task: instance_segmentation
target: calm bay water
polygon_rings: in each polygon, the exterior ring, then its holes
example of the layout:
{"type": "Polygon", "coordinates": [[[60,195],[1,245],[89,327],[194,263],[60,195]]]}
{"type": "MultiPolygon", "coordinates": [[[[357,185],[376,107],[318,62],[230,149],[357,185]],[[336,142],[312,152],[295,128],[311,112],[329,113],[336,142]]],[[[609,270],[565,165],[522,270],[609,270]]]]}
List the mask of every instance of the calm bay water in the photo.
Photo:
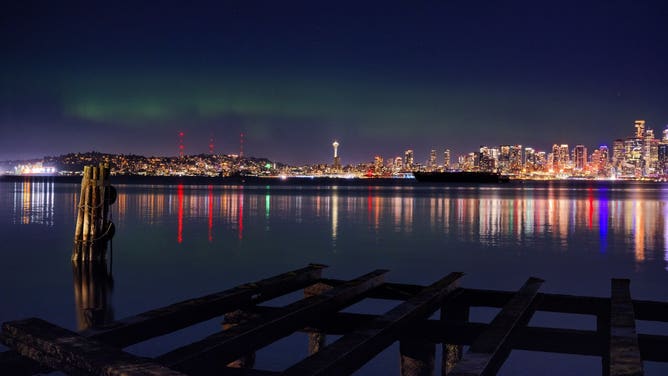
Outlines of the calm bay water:
{"type": "MultiPolygon", "coordinates": [[[[162,186],[117,185],[119,197],[111,212],[117,229],[113,242],[113,267],[110,278],[98,283],[96,297],[107,318],[120,318],[191,297],[221,290],[315,262],[329,265],[325,277],[352,278],[377,268],[391,269],[387,281],[428,284],[452,271],[465,271],[463,286],[515,290],[531,275],[546,279],[542,291],[609,297],[610,277],[630,278],[633,298],[668,301],[668,186],[636,183],[553,183],[516,183],[494,186],[295,186],[162,186]]],[[[0,271],[0,321],[36,316],[75,330],[82,322],[80,282],[70,262],[79,185],[28,181],[0,183],[0,233],[3,244],[0,271]]],[[[502,374],[588,374],[600,372],[599,358],[533,353],[515,351],[502,369],[502,374]]],[[[306,335],[296,334],[258,353],[257,368],[281,369],[306,355],[306,335]]],[[[136,354],[155,356],[219,329],[219,318],[188,330],[128,348],[136,354]]],[[[595,329],[595,318],[575,315],[559,316],[537,313],[530,324],[595,329]]],[[[399,373],[396,345],[360,371],[364,374],[399,373]]],[[[396,303],[379,301],[365,303],[353,309],[382,313],[396,303]]],[[[667,326],[639,322],[640,332],[668,334],[667,326]]],[[[472,311],[472,320],[488,321],[495,312],[472,311]]],[[[647,363],[648,374],[666,372],[666,366],[647,363]]]]}

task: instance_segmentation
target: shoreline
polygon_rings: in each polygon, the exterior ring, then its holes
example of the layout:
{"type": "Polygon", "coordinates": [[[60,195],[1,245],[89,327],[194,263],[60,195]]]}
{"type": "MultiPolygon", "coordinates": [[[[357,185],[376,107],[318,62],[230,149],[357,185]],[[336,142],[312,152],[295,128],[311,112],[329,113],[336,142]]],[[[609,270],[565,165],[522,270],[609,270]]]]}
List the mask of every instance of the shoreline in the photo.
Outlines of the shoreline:
{"type": "MultiPolygon", "coordinates": [[[[473,186],[495,186],[542,185],[597,186],[631,185],[638,184],[663,186],[665,182],[645,180],[607,180],[585,179],[512,179],[508,182],[503,183],[457,182],[419,182],[413,178],[401,178],[383,177],[361,178],[323,176],[313,177],[300,177],[296,176],[283,178],[278,177],[242,176],[216,177],[202,176],[167,176],[133,175],[111,175],[112,184],[145,185],[243,185],[294,186],[330,185],[337,186],[450,186],[456,185],[473,186]]],[[[57,183],[74,184],[80,184],[82,177],[74,175],[0,175],[0,182],[41,182],[52,181],[57,183]]]]}

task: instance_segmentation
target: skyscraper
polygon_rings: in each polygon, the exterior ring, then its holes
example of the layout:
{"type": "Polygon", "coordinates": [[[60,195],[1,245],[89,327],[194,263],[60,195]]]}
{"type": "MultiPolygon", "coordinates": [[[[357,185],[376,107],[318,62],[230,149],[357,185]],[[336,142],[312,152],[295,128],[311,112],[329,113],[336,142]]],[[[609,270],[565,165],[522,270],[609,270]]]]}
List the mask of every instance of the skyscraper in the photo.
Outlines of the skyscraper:
{"type": "Polygon", "coordinates": [[[412,149],[410,149],[405,151],[404,158],[404,168],[409,171],[413,170],[414,164],[414,153],[412,149]]]}
{"type": "Polygon", "coordinates": [[[524,151],[524,169],[527,171],[534,171],[536,167],[536,158],[535,151],[534,149],[530,147],[526,147],[524,151]]]}
{"type": "Polygon", "coordinates": [[[634,127],[636,128],[636,138],[640,138],[640,139],[644,138],[645,134],[644,133],[645,121],[643,120],[636,120],[635,123],[634,127]]]}
{"type": "Polygon", "coordinates": [[[509,168],[512,173],[520,173],[522,169],[522,145],[514,145],[510,147],[509,164],[509,168]]]}
{"type": "Polygon", "coordinates": [[[625,145],[624,140],[620,139],[613,140],[612,167],[615,169],[616,173],[621,173],[622,169],[622,166],[624,162],[625,154],[625,145]]]}
{"type": "Polygon", "coordinates": [[[436,169],[437,165],[437,155],[436,150],[431,149],[429,158],[428,165],[429,170],[433,171],[436,169]]]}
{"type": "Polygon", "coordinates": [[[451,156],[450,151],[449,149],[445,149],[444,154],[444,162],[443,166],[444,170],[446,170],[450,169],[451,165],[451,156]]]}
{"type": "Polygon", "coordinates": [[[568,144],[563,144],[559,145],[555,143],[552,148],[553,159],[553,163],[552,168],[554,172],[560,172],[568,168],[569,162],[570,162],[569,157],[569,151],[568,144]]]}
{"type": "Polygon", "coordinates": [[[587,148],[583,145],[576,145],[573,151],[574,169],[581,172],[585,170],[587,163],[587,148]]]}
{"type": "Polygon", "coordinates": [[[374,159],[374,172],[377,174],[381,173],[383,168],[383,158],[380,156],[375,156],[374,159]]]}

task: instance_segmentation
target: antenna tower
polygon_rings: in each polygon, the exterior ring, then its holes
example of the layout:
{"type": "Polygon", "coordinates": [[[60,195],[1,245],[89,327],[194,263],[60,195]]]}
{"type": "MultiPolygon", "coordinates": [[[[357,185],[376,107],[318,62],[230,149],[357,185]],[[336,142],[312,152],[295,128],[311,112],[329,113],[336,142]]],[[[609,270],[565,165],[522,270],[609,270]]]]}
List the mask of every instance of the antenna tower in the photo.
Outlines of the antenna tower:
{"type": "Polygon", "coordinates": [[[183,157],[184,155],[184,136],[185,136],[184,132],[180,131],[178,135],[179,137],[179,157],[183,157]]]}
{"type": "Polygon", "coordinates": [[[242,133],[240,133],[240,149],[239,156],[240,158],[243,157],[244,151],[244,134],[242,133]]]}

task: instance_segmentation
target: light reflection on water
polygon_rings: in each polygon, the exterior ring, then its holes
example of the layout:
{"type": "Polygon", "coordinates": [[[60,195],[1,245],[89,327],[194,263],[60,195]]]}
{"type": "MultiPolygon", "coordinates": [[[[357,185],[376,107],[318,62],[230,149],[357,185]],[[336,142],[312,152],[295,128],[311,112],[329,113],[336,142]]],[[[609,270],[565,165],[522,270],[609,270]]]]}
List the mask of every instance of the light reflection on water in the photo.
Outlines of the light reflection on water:
{"type": "MultiPolygon", "coordinates": [[[[555,241],[564,249],[582,234],[597,233],[599,253],[608,253],[612,236],[616,247],[621,248],[619,242],[633,252],[636,263],[654,260],[661,249],[663,261],[668,264],[668,194],[665,189],[631,187],[627,189],[603,187],[585,189],[533,187],[526,188],[484,187],[452,187],[423,189],[411,187],[296,187],[190,186],[179,185],[150,187],[121,186],[111,215],[119,230],[136,222],[159,226],[176,221],[174,240],[180,245],[193,227],[206,227],[208,243],[214,243],[220,239],[215,235],[223,229],[233,229],[240,241],[249,235],[243,231],[246,219],[246,230],[262,221],[263,231],[272,232],[272,222],[301,224],[304,217],[328,221],[331,229],[331,243],[334,251],[337,247],[337,240],[341,235],[341,220],[357,225],[356,231],[368,230],[375,233],[389,231],[411,235],[417,225],[421,232],[428,228],[431,233],[492,247],[505,245],[534,246],[545,241],[555,241]]],[[[54,182],[12,182],[11,223],[53,226],[55,218],[54,182]]],[[[77,192],[59,193],[59,199],[73,204],[64,206],[70,215],[76,210],[77,192]]]]}

